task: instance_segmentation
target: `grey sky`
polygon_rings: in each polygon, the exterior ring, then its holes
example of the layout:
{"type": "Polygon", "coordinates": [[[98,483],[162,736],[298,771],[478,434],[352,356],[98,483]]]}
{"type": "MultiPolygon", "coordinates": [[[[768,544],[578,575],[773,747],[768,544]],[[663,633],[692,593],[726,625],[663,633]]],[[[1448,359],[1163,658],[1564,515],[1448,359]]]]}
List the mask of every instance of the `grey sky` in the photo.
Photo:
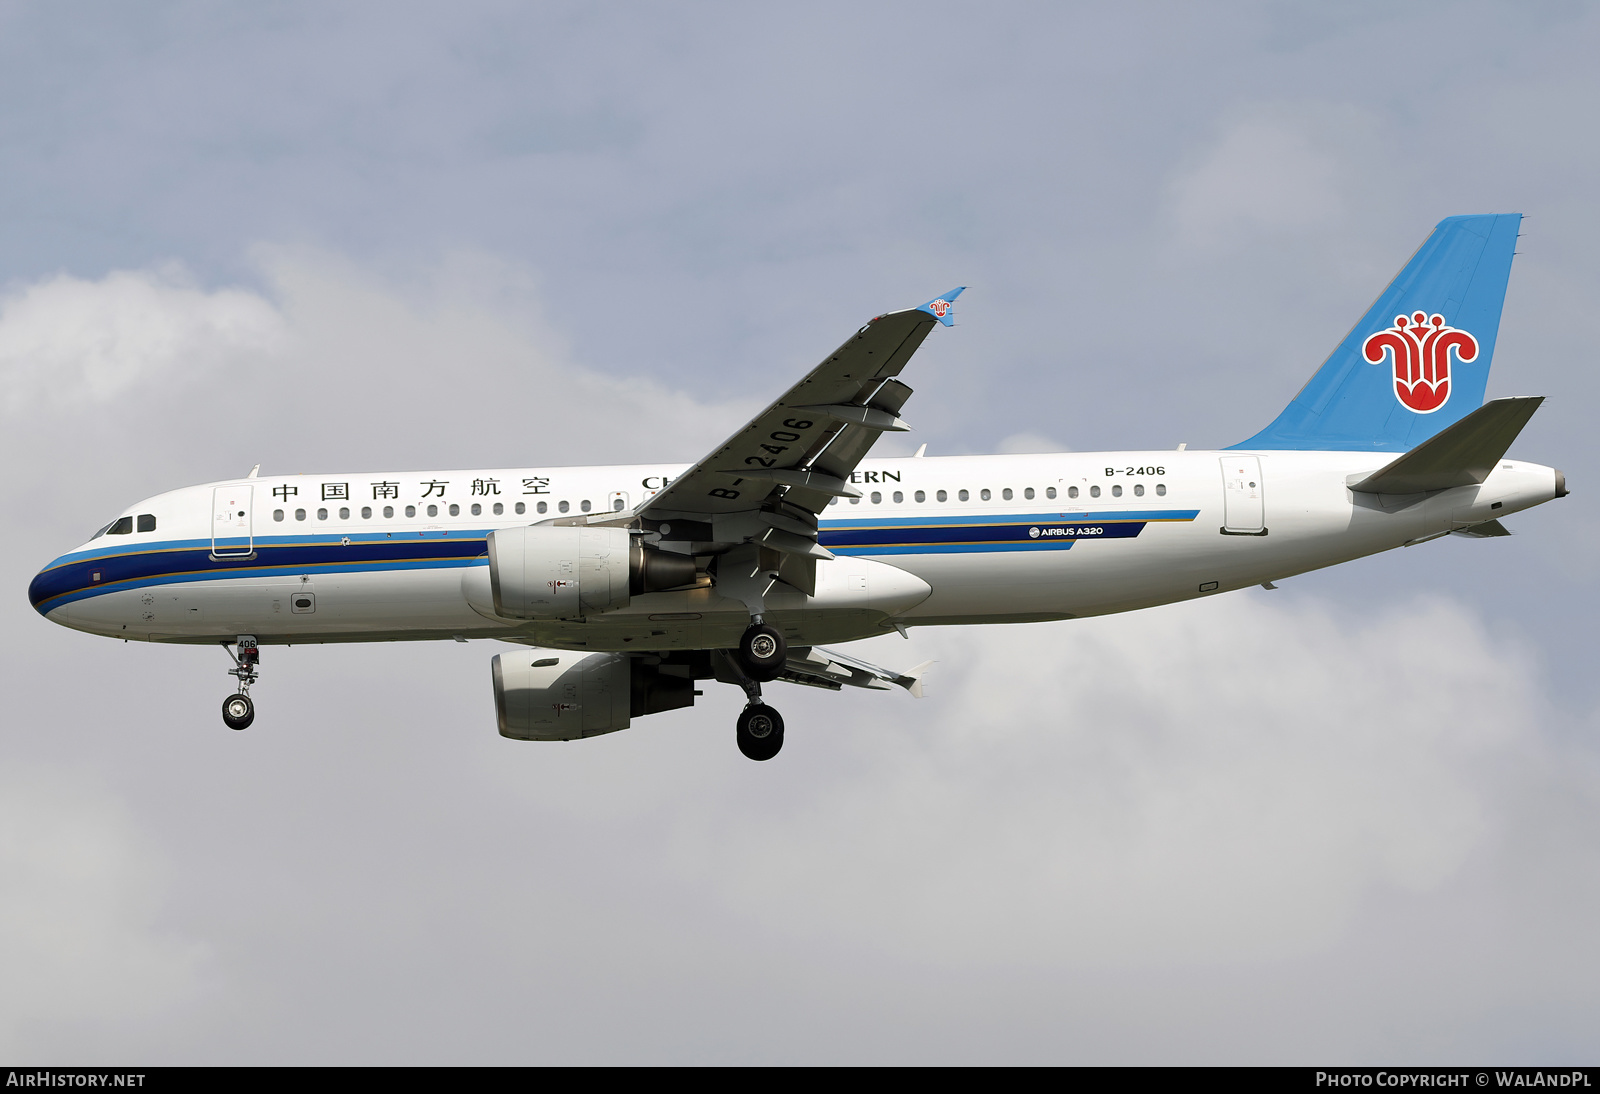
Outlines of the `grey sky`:
{"type": "Polygon", "coordinates": [[[1580,4],[1116,6],[395,5],[77,6],[0,4],[0,342],[8,693],[0,766],[0,968],[0,1050],[15,1060],[181,1062],[1594,1060],[1600,1015],[1595,654],[1595,379],[1597,15],[1580,4]],[[870,316],[966,283],[955,329],[938,331],[912,365],[908,417],[934,452],[1232,444],[1271,419],[1441,216],[1526,212],[1489,393],[1550,396],[1513,453],[1564,468],[1574,496],[1514,519],[1512,540],[1435,543],[1219,600],[1111,620],[893,638],[866,653],[898,668],[938,656],[928,697],[783,695],[791,739],[778,763],[752,766],[731,748],[732,693],[582,745],[515,745],[494,734],[486,645],[268,649],[256,727],[231,735],[216,714],[228,683],[219,652],[118,645],[44,624],[21,597],[31,573],[136,496],[242,472],[692,459],[870,316]]]}

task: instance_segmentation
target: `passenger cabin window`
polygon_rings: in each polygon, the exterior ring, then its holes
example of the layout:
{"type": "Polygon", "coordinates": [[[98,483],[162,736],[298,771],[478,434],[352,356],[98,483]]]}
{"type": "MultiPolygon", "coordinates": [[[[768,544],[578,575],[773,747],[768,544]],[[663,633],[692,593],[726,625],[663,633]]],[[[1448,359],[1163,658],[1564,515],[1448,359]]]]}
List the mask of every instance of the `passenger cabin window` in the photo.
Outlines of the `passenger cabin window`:
{"type": "Polygon", "coordinates": [[[963,502],[968,501],[970,496],[968,489],[961,489],[958,493],[958,499],[963,502]]]}
{"type": "Polygon", "coordinates": [[[1010,488],[1004,488],[1002,491],[1002,500],[1013,500],[1013,490],[1010,488]]]}
{"type": "Polygon", "coordinates": [[[1031,488],[1025,488],[1024,493],[1024,498],[1027,500],[1033,500],[1035,497],[1035,489],[1030,487],[1031,488]]]}
{"type": "MultiPolygon", "coordinates": [[[[524,515],[526,511],[526,506],[524,502],[518,501],[520,502],[515,503],[514,510],[515,514],[520,515],[524,515]]],[[[497,513],[498,511],[498,505],[497,507],[497,513]]]]}
{"type": "Polygon", "coordinates": [[[543,501],[537,502],[537,514],[545,514],[548,510],[548,503],[543,501]]]}
{"type": "Polygon", "coordinates": [[[991,500],[991,491],[987,488],[985,488],[980,491],[980,499],[984,501],[991,500]]]}
{"type": "Polygon", "coordinates": [[[580,504],[581,511],[586,513],[591,511],[591,502],[585,498],[580,504]]]}
{"type": "Polygon", "coordinates": [[[131,534],[133,530],[133,516],[123,516],[111,524],[107,530],[106,534],[113,535],[120,535],[131,534]]]}
{"type": "Polygon", "coordinates": [[[472,503],[471,508],[471,515],[478,516],[482,514],[482,508],[481,503],[472,503]]]}
{"type": "Polygon", "coordinates": [[[502,515],[504,511],[503,503],[497,502],[493,504],[493,514],[497,516],[502,515]]]}
{"type": "Polygon", "coordinates": [[[946,502],[948,499],[947,491],[941,489],[936,492],[935,498],[939,502],[946,502]]]}
{"type": "Polygon", "coordinates": [[[304,521],[307,517],[307,512],[303,509],[297,509],[295,512],[295,519],[298,521],[304,521]]]}
{"type": "Polygon", "coordinates": [[[428,517],[438,517],[438,506],[434,504],[430,504],[427,508],[426,512],[428,517]]]}
{"type": "Polygon", "coordinates": [[[1113,485],[1112,490],[1112,497],[1121,497],[1123,493],[1123,489],[1121,485],[1113,485]]]}
{"type": "Polygon", "coordinates": [[[1053,500],[1057,498],[1057,490],[1054,486],[1046,488],[1046,498],[1053,500]]]}
{"type": "Polygon", "coordinates": [[[1157,483],[1156,488],[1156,494],[1159,496],[1165,496],[1167,492],[1166,484],[1157,483]]]}
{"type": "Polygon", "coordinates": [[[1068,497],[1071,499],[1075,499],[1079,497],[1079,488],[1076,486],[1072,486],[1068,488],[1068,497]]]}
{"type": "Polygon", "coordinates": [[[371,507],[362,507],[361,512],[362,519],[371,519],[372,515],[372,511],[371,507]]]}
{"type": "Polygon", "coordinates": [[[565,513],[570,510],[570,502],[563,500],[558,503],[558,512],[565,513]]]}
{"type": "Polygon", "coordinates": [[[876,505],[882,503],[882,494],[878,491],[873,491],[870,496],[872,503],[876,505]]]}
{"type": "Polygon", "coordinates": [[[915,502],[922,503],[926,501],[926,493],[922,490],[917,490],[914,494],[915,502]]]}
{"type": "Polygon", "coordinates": [[[904,502],[904,494],[900,491],[895,491],[893,494],[893,500],[896,504],[900,504],[904,502]]]}
{"type": "Polygon", "coordinates": [[[1093,498],[1097,498],[1101,496],[1101,489],[1098,485],[1090,486],[1090,496],[1093,498]]]}
{"type": "Polygon", "coordinates": [[[405,508],[405,515],[408,517],[416,517],[416,507],[413,505],[407,505],[405,508]]]}
{"type": "Polygon", "coordinates": [[[451,503],[448,511],[450,516],[458,516],[460,513],[460,509],[459,504],[451,503]]]}
{"type": "Polygon", "coordinates": [[[339,520],[346,520],[350,519],[350,509],[347,507],[341,507],[339,510],[339,520]]]}
{"type": "Polygon", "coordinates": [[[391,506],[385,506],[383,509],[383,516],[387,519],[392,519],[394,516],[394,508],[391,506]]]}
{"type": "Polygon", "coordinates": [[[282,522],[285,518],[285,512],[281,509],[276,509],[273,513],[273,520],[276,522],[282,522]]]}
{"type": "Polygon", "coordinates": [[[324,521],[328,519],[329,513],[326,508],[319,508],[317,511],[317,519],[320,521],[324,521]]]}
{"type": "Polygon", "coordinates": [[[1141,484],[1135,484],[1133,490],[1135,497],[1142,497],[1145,493],[1145,487],[1141,484]]]}
{"type": "Polygon", "coordinates": [[[613,511],[617,511],[619,512],[623,510],[623,499],[619,497],[620,498],[613,499],[613,511]]]}
{"type": "Polygon", "coordinates": [[[137,531],[142,533],[156,530],[156,517],[152,514],[142,514],[137,516],[137,531]]]}

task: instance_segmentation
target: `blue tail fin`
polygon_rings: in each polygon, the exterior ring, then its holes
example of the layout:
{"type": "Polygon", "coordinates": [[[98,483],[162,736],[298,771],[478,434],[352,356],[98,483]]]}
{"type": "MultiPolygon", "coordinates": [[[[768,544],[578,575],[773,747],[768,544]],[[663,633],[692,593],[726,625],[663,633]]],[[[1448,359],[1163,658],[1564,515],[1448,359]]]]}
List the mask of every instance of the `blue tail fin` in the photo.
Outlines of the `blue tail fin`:
{"type": "Polygon", "coordinates": [[[1265,430],[1233,448],[1256,450],[1277,449],[1407,451],[1482,405],[1521,217],[1517,214],[1450,217],[1442,222],[1288,406],[1265,430]]]}

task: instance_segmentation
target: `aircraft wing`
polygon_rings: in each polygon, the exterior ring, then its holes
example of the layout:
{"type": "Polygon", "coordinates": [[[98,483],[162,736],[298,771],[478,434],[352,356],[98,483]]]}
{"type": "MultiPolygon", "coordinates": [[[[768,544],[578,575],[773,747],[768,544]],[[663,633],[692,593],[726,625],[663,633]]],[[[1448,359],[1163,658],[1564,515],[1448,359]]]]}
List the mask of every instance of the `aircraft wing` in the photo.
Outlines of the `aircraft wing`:
{"type": "Polygon", "coordinates": [[[752,544],[780,555],[778,577],[812,594],[815,561],[833,557],[817,543],[817,517],[834,497],[860,496],[849,484],[850,475],[883,432],[910,428],[897,416],[913,390],[896,378],[936,322],[951,325],[952,303],[964,286],[915,308],[881,315],[867,323],[790,389],[717,448],[631,514],[648,528],[665,526],[664,541],[694,541],[696,552],[752,544]]]}
{"type": "Polygon", "coordinates": [[[922,680],[933,661],[925,662],[905,673],[898,673],[836,651],[815,647],[791,647],[783,670],[776,678],[793,683],[836,690],[845,685],[878,690],[891,690],[893,686],[903,687],[915,697],[922,698],[922,680]]]}

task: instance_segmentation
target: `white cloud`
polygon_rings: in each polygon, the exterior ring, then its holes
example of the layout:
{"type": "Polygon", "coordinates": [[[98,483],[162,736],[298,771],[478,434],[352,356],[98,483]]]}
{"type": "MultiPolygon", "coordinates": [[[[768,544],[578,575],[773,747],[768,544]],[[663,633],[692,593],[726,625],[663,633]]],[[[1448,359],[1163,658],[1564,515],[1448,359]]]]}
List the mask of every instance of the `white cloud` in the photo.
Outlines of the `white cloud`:
{"type": "Polygon", "coordinates": [[[137,824],[125,809],[79,771],[31,766],[14,768],[0,785],[0,967],[5,970],[0,996],[0,1050],[14,1056],[27,1054],[25,1035],[61,1023],[150,1021],[197,996],[204,948],[163,931],[158,924],[168,892],[166,862],[137,832],[137,824]]]}
{"type": "Polygon", "coordinates": [[[1008,454],[1022,454],[1071,451],[1068,447],[1045,435],[1029,432],[1022,432],[1007,436],[998,444],[998,452],[1008,454]]]}
{"type": "Polygon", "coordinates": [[[182,379],[204,369],[220,369],[269,352],[280,343],[283,321],[271,303],[244,289],[198,289],[177,264],[147,270],[114,272],[95,282],[63,275],[15,290],[0,301],[0,383],[4,386],[7,411],[14,413],[39,404],[67,407],[110,400],[136,387],[182,379]]]}
{"type": "Polygon", "coordinates": [[[71,415],[84,429],[130,431],[141,450],[209,460],[197,479],[237,474],[261,460],[264,474],[305,469],[308,458],[329,467],[492,466],[693,459],[737,426],[752,408],[670,385],[672,381],[623,377],[577,364],[564,338],[541,319],[536,285],[525,267],[473,254],[449,255],[417,277],[385,276],[335,255],[305,248],[262,248],[254,252],[264,289],[196,288],[175,265],[114,272],[97,281],[59,277],[16,290],[0,304],[0,371],[9,412],[71,415]],[[181,435],[155,429],[155,422],[182,423],[181,435]]]}
{"type": "Polygon", "coordinates": [[[1210,247],[1234,234],[1277,234],[1321,228],[1337,220],[1346,209],[1348,183],[1346,169],[1349,121],[1317,112],[1262,111],[1231,124],[1201,156],[1175,178],[1170,187],[1171,208],[1181,243],[1210,247]]]}
{"type": "MultiPolygon", "coordinates": [[[[1288,609],[1246,594],[1127,616],[1012,628],[949,630],[919,636],[915,654],[883,642],[875,653],[896,662],[938,656],[927,701],[893,706],[872,696],[834,700],[860,741],[854,775],[841,775],[815,796],[736,825],[702,868],[735,906],[801,935],[826,934],[874,942],[917,962],[1137,967],[1314,955],[1335,943],[1362,902],[1378,892],[1434,892],[1502,827],[1499,779],[1509,761],[1550,748],[1539,727],[1546,714],[1521,651],[1492,642],[1473,615],[1445,601],[1418,601],[1367,619],[1312,604],[1288,609]]],[[[801,723],[790,736],[833,731],[801,723]]]]}

